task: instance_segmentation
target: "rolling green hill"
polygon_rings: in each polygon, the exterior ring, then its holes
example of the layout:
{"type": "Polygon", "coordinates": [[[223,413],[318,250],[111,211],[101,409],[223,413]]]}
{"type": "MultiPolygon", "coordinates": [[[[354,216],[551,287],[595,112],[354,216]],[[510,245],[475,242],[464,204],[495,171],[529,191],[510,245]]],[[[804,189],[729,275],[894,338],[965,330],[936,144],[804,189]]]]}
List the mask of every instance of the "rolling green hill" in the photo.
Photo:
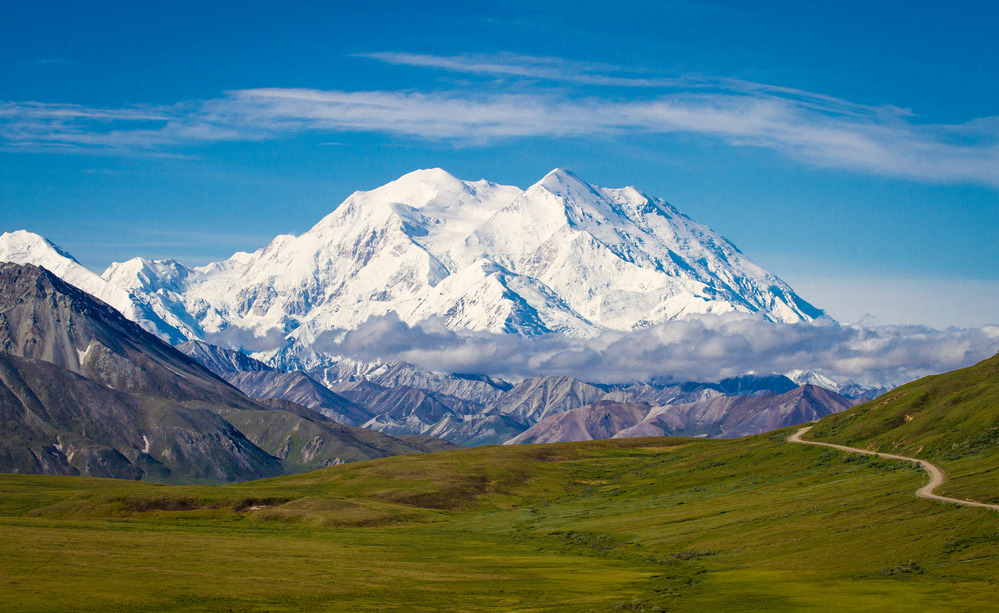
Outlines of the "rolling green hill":
{"type": "Polygon", "coordinates": [[[922,458],[938,463],[947,473],[950,480],[937,493],[949,496],[993,503],[999,502],[999,354],[970,367],[948,373],[923,378],[900,387],[878,398],[839,414],[822,419],[808,435],[809,439],[922,458]]]}
{"type": "MultiPolygon", "coordinates": [[[[684,611],[729,610],[974,611],[992,608],[999,573],[999,513],[918,499],[912,493],[926,481],[923,472],[909,464],[783,442],[791,428],[766,435],[735,440],[627,439],[562,444],[474,448],[353,463],[303,474],[224,486],[177,486],[75,477],[0,476],[0,610],[253,611],[684,611]]],[[[985,472],[993,452],[965,442],[970,431],[960,427],[987,407],[951,423],[945,416],[966,411],[960,402],[936,419],[943,433],[928,426],[910,443],[953,458],[944,467],[975,465],[985,472]]],[[[878,440],[919,418],[888,428],[881,416],[912,393],[901,387],[897,399],[884,398],[816,424],[814,440],[830,419],[850,425],[827,436],[852,444],[878,440]]],[[[984,397],[967,391],[991,380],[990,362],[912,384],[929,395],[924,412],[939,405],[928,385],[976,403],[984,397]]],[[[949,485],[960,489],[964,477],[953,474],[949,485]]]]}

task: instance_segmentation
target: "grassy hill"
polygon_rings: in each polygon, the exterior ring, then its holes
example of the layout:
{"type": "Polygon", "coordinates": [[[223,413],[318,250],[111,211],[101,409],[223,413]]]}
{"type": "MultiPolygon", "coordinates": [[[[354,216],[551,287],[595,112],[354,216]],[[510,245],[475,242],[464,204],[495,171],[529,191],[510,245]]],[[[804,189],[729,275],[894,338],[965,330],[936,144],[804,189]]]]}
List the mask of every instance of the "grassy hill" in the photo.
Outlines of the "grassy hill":
{"type": "MultiPolygon", "coordinates": [[[[0,475],[0,610],[146,611],[558,611],[849,610],[853,611],[982,610],[994,606],[995,581],[999,574],[999,513],[914,498],[926,477],[912,465],[783,442],[790,430],[737,440],[634,439],[528,446],[487,447],[396,457],[332,467],[311,473],[224,486],[176,486],[74,477],[0,475]]],[[[918,417],[894,426],[882,418],[913,393],[901,387],[897,398],[880,400],[817,424],[814,439],[884,445],[918,417]],[[832,433],[818,434],[833,419],[849,424],[832,433]]],[[[987,470],[993,452],[965,442],[973,431],[960,426],[994,405],[987,405],[954,422],[937,418],[944,435],[928,427],[897,448],[953,456],[950,464],[987,470]]],[[[981,369],[947,375],[912,385],[930,395],[922,410],[930,411],[952,395],[977,403],[983,396],[961,391],[991,380],[988,362],[981,369]],[[965,383],[950,388],[950,376],[965,383]]],[[[965,488],[956,472],[949,485],[965,488]]],[[[964,413],[963,403],[954,403],[951,412],[964,413]]]]}
{"type": "Polygon", "coordinates": [[[914,381],[862,405],[820,421],[806,438],[923,458],[938,464],[948,473],[949,481],[937,492],[947,496],[999,503],[999,354],[970,367],[914,381]]]}

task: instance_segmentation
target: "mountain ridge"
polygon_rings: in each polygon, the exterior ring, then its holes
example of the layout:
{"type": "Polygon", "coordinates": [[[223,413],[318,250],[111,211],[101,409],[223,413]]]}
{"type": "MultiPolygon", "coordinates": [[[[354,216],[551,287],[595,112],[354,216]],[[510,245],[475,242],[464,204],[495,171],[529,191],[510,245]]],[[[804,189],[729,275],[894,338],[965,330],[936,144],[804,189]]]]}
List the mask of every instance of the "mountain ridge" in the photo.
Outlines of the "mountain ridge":
{"type": "Polygon", "coordinates": [[[831,391],[806,384],[781,393],[770,391],[748,395],[717,396],[700,401],[655,406],[643,401],[621,402],[606,398],[567,411],[551,414],[539,420],[527,430],[504,443],[509,444],[566,442],[604,438],[626,438],[656,436],[693,436],[715,438],[732,438],[757,434],[818,419],[850,408],[855,402],[831,391]]]}
{"type": "Polygon", "coordinates": [[[751,261],[727,239],[689,218],[664,200],[646,195],[633,187],[607,188],[592,186],[566,170],[555,169],[526,190],[485,181],[462,181],[440,169],[414,171],[374,190],[355,192],[302,235],[280,235],[253,253],[239,252],[227,260],[192,269],[174,260],[136,259],[110,265],[99,278],[70,264],[68,253],[24,246],[48,241],[25,232],[4,235],[0,243],[0,258],[51,265],[87,277],[88,291],[114,295],[116,308],[174,344],[184,340],[214,340],[231,346],[310,347],[322,336],[358,328],[374,317],[394,313],[408,326],[436,317],[449,329],[533,336],[552,333],[586,338],[606,330],[635,330],[691,315],[734,312],[755,313],[776,323],[808,321],[829,317],[797,296],[787,284],[751,261]]]}

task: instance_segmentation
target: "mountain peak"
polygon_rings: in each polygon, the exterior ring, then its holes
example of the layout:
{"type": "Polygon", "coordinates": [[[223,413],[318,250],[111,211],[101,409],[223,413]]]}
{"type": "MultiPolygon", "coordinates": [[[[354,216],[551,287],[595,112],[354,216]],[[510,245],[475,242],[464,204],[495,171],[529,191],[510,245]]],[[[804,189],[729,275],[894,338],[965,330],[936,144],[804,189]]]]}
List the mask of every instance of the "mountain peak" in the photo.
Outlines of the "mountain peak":
{"type": "Polygon", "coordinates": [[[544,188],[553,193],[570,197],[586,194],[595,194],[594,187],[581,179],[570,171],[560,168],[555,168],[547,174],[536,184],[544,188]]]}
{"type": "Polygon", "coordinates": [[[11,231],[0,235],[0,260],[22,263],[35,262],[41,259],[64,258],[78,264],[77,260],[66,251],[40,235],[24,230],[11,231]]]}
{"type": "Polygon", "coordinates": [[[374,191],[378,191],[392,187],[391,191],[418,192],[422,190],[435,190],[448,192],[455,191],[464,191],[468,189],[466,183],[441,168],[433,168],[429,169],[421,169],[410,172],[374,191]]]}
{"type": "Polygon", "coordinates": [[[577,181],[582,181],[575,174],[570,171],[560,167],[556,167],[550,171],[543,177],[542,181],[548,180],[549,178],[561,180],[573,179],[577,181]]]}
{"type": "Polygon", "coordinates": [[[395,208],[399,204],[421,210],[452,210],[459,207],[474,205],[482,196],[494,191],[511,191],[510,195],[502,197],[506,200],[512,200],[520,190],[505,186],[497,186],[484,181],[476,182],[468,182],[457,178],[441,168],[433,168],[413,171],[373,190],[354,192],[346,203],[366,210],[381,210],[387,207],[395,208]]]}
{"type": "Polygon", "coordinates": [[[426,169],[418,169],[402,175],[397,181],[402,181],[410,179],[432,182],[443,181],[443,182],[460,181],[456,177],[440,167],[435,167],[426,169]]]}
{"type": "Polygon", "coordinates": [[[102,278],[130,292],[141,291],[156,291],[160,289],[176,291],[185,278],[193,272],[187,267],[173,259],[153,260],[138,257],[122,262],[114,262],[102,273],[102,278]]]}

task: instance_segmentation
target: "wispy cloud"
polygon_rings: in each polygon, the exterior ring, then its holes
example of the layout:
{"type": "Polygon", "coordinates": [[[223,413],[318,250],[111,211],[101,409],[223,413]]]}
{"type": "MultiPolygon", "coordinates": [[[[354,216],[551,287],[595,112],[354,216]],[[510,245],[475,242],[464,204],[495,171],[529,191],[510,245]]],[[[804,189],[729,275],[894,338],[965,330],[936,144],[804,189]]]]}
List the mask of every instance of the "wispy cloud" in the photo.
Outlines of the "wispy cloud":
{"type": "Polygon", "coordinates": [[[85,107],[80,105],[30,102],[1,102],[0,107],[0,139],[9,147],[82,149],[80,148],[137,147],[184,143],[163,138],[148,138],[152,134],[162,134],[167,123],[181,116],[179,106],[157,109],[150,107],[105,108],[85,107]]]}
{"type": "Polygon", "coordinates": [[[306,132],[330,135],[352,132],[374,132],[414,141],[448,142],[460,147],[477,147],[525,137],[622,139],[644,134],[691,134],[721,141],[737,147],[756,147],[778,151],[790,158],[813,165],[936,182],[967,182],[999,187],[999,116],[953,125],[919,123],[910,112],[892,107],[872,107],[798,90],[730,80],[689,79],[667,80],[618,75],[613,68],[548,58],[456,56],[447,58],[398,54],[376,54],[378,60],[444,66],[450,70],[614,84],[641,88],[642,97],[631,99],[592,93],[582,95],[556,88],[466,88],[443,91],[332,91],[268,88],[232,91],[218,98],[153,107],[90,108],[77,105],[24,102],[0,102],[0,145],[6,149],[167,153],[188,146],[211,142],[279,139],[306,132]]]}
{"type": "Polygon", "coordinates": [[[687,90],[700,91],[710,90],[733,93],[776,95],[792,99],[803,106],[832,113],[851,115],[911,115],[911,112],[891,106],[876,106],[864,105],[822,94],[791,88],[751,82],[737,79],[690,75],[670,78],[653,76],[647,69],[622,67],[604,63],[583,62],[554,57],[542,57],[508,53],[443,56],[397,52],[379,52],[354,55],[394,65],[437,69],[456,73],[505,78],[514,77],[552,81],[561,84],[595,85],[622,88],[687,90]]]}
{"type": "Polygon", "coordinates": [[[354,55],[395,65],[430,68],[459,73],[498,77],[514,77],[593,85],[627,87],[671,87],[690,86],[700,82],[693,78],[662,78],[650,76],[643,70],[627,70],[607,64],[574,61],[553,57],[542,57],[503,53],[489,55],[477,54],[442,56],[396,52],[378,52],[354,55]]]}
{"type": "Polygon", "coordinates": [[[31,65],[37,67],[74,67],[77,63],[75,60],[63,58],[44,58],[31,62],[31,65]]]}

